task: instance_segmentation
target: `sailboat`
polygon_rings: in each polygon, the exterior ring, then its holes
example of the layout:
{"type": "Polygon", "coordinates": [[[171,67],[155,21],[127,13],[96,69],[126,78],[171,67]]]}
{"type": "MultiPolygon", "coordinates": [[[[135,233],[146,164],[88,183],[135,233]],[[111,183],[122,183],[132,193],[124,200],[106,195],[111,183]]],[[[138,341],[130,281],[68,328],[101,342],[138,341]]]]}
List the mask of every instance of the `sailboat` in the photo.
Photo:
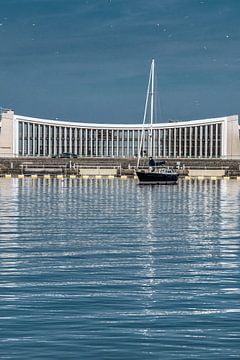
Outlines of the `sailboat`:
{"type": "Polygon", "coordinates": [[[150,73],[149,78],[148,85],[147,94],[144,112],[143,124],[140,142],[138,151],[138,155],[136,173],[140,185],[145,184],[176,184],[178,180],[178,174],[172,169],[168,167],[162,166],[164,163],[164,161],[159,162],[155,162],[153,158],[153,125],[154,111],[155,89],[155,83],[154,85],[155,77],[155,61],[153,58],[151,65],[150,73]],[[147,169],[140,167],[140,161],[142,153],[144,137],[146,128],[150,129],[149,134],[150,148],[149,161],[149,165],[147,169]],[[146,122],[149,101],[150,99],[150,127],[146,122]]]}

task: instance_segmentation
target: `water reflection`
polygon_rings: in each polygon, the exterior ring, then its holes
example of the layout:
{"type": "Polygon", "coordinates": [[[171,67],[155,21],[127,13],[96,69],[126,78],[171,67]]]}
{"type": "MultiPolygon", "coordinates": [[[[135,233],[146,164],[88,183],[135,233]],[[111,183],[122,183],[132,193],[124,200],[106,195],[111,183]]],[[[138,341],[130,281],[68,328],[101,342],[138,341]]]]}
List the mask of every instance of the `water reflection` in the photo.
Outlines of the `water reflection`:
{"type": "Polygon", "coordinates": [[[24,359],[40,356],[48,358],[52,354],[59,359],[59,348],[63,357],[78,358],[80,350],[83,358],[122,358],[128,354],[127,358],[157,358],[163,350],[167,358],[177,359],[217,356],[223,352],[230,357],[237,355],[239,330],[235,319],[239,314],[239,226],[240,184],[236,181],[181,181],[175,186],[139,186],[132,180],[90,179],[86,180],[28,179],[22,181],[0,179],[1,222],[0,226],[1,284],[3,290],[0,299],[4,313],[1,319],[0,329],[4,333],[8,328],[1,351],[24,355],[24,359]],[[35,354],[27,350],[26,343],[38,350],[35,354]],[[41,349],[40,342],[45,342],[45,351],[41,349]],[[65,347],[61,346],[64,337],[65,347]]]}

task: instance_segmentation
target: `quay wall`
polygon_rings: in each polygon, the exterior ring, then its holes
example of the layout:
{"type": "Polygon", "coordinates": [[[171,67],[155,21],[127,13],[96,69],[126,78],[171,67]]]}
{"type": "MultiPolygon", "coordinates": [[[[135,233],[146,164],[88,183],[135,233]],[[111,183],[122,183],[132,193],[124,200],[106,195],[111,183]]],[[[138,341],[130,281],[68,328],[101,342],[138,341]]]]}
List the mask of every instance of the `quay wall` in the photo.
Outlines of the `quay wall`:
{"type": "MultiPolygon", "coordinates": [[[[38,173],[50,172],[55,173],[59,172],[64,173],[81,173],[80,168],[91,169],[103,168],[106,169],[114,169],[113,172],[130,174],[133,173],[133,169],[137,164],[137,158],[124,158],[126,159],[118,158],[115,159],[111,158],[85,158],[71,159],[37,158],[0,158],[0,174],[4,174],[8,173],[12,174],[31,173],[38,173]]],[[[225,174],[232,175],[230,174],[240,175],[240,160],[204,159],[165,159],[166,165],[169,166],[173,166],[179,169],[181,173],[188,174],[189,169],[204,170],[214,169],[224,170],[225,174]]],[[[148,158],[140,162],[142,166],[148,166],[148,158]]]]}

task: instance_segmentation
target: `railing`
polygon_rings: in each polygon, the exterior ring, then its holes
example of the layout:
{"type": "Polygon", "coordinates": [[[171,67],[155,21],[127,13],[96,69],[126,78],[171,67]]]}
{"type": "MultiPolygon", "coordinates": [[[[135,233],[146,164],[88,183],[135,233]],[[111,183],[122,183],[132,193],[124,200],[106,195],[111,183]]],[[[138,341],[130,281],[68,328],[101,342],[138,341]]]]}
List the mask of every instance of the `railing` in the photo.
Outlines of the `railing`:
{"type": "Polygon", "coordinates": [[[0,106],[0,115],[2,115],[2,113],[9,111],[13,110],[12,109],[8,108],[3,108],[5,107],[0,106]]]}

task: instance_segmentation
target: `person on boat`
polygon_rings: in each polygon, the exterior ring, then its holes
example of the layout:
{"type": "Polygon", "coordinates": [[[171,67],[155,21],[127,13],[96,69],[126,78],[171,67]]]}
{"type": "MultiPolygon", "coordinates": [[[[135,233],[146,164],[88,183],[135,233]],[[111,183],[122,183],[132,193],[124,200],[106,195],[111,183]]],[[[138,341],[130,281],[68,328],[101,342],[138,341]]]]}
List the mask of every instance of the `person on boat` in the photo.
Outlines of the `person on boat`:
{"type": "Polygon", "coordinates": [[[155,167],[156,165],[155,161],[151,156],[149,159],[149,169],[150,167],[151,171],[155,171],[155,167]]]}

